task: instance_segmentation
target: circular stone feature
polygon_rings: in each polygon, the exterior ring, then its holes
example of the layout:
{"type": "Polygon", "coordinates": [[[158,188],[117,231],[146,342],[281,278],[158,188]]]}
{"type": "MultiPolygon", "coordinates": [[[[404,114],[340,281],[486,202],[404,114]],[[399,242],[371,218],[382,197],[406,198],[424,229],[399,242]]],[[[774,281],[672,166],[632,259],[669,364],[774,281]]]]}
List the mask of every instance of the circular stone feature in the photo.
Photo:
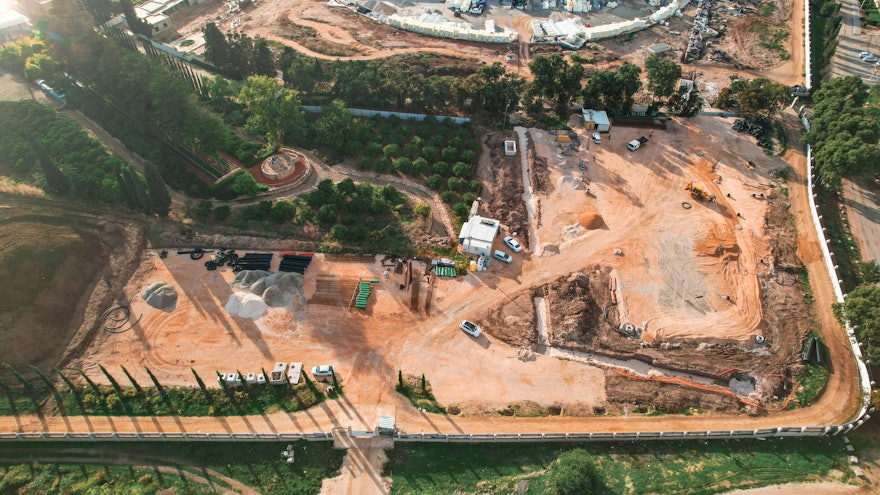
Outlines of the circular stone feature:
{"type": "Polygon", "coordinates": [[[308,168],[308,163],[306,158],[302,155],[290,149],[285,148],[264,160],[261,165],[261,172],[267,179],[275,181],[285,179],[292,176],[298,176],[304,173],[308,168]]]}

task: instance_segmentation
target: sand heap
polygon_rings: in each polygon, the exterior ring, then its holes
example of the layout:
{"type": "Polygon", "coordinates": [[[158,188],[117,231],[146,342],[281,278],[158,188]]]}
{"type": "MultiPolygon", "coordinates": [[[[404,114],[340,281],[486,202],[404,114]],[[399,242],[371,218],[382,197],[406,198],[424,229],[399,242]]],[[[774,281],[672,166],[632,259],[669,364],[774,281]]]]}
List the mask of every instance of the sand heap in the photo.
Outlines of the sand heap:
{"type": "Polygon", "coordinates": [[[605,225],[602,216],[597,213],[592,212],[588,212],[582,214],[579,218],[578,222],[580,226],[584,228],[589,230],[593,230],[601,228],[605,225]]]}
{"type": "Polygon", "coordinates": [[[151,306],[157,309],[163,310],[170,309],[175,309],[178,295],[176,289],[171,285],[162,281],[158,281],[151,284],[144,289],[142,293],[142,298],[151,306]]]}
{"type": "Polygon", "coordinates": [[[254,319],[264,316],[269,307],[285,307],[293,309],[299,309],[305,304],[306,300],[302,291],[303,279],[302,274],[281,272],[272,274],[261,270],[246,270],[238,273],[230,285],[242,292],[236,292],[231,295],[226,307],[227,312],[235,316],[254,319]]]}

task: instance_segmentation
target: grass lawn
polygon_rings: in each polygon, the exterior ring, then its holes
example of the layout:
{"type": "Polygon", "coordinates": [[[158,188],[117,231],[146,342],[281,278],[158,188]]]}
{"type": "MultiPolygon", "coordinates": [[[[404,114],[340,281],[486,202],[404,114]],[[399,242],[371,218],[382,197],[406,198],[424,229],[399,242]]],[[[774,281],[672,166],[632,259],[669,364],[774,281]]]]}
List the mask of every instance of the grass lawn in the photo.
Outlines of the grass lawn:
{"type": "Polygon", "coordinates": [[[300,442],[294,443],[294,463],[289,463],[280,455],[288,443],[261,442],[209,443],[95,442],[91,443],[65,442],[0,443],[0,493],[154,493],[172,487],[176,494],[215,493],[207,485],[185,478],[178,473],[160,472],[155,466],[165,466],[210,478],[213,484],[228,488],[226,481],[208,474],[204,469],[210,469],[237,480],[263,493],[318,494],[323,479],[337,475],[345,452],[333,449],[330,442],[300,442]],[[110,465],[106,459],[124,458],[134,464],[153,466],[148,469],[110,465]],[[38,460],[47,457],[72,459],[65,463],[43,463],[38,460]]]}
{"type": "Polygon", "coordinates": [[[781,482],[816,481],[826,479],[834,469],[844,481],[851,477],[842,443],[834,438],[777,438],[779,439],[717,442],[646,442],[634,443],[461,445],[447,444],[399,444],[390,455],[386,470],[393,480],[392,493],[409,495],[471,493],[502,494],[516,493],[528,482],[527,494],[554,494],[548,483],[549,469],[558,455],[565,450],[581,448],[587,451],[601,474],[605,494],[657,494],[707,495],[732,489],[764,486],[781,482]]]}

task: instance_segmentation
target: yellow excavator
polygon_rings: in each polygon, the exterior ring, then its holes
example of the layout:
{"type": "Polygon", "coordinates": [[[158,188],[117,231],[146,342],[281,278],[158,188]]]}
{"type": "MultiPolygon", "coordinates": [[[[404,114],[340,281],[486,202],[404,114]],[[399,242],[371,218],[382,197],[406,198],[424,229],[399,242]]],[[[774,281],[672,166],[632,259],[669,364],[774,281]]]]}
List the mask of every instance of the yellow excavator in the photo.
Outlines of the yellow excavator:
{"type": "Polygon", "coordinates": [[[706,192],[705,187],[701,184],[696,184],[692,181],[687,184],[684,190],[690,191],[691,197],[697,201],[706,202],[710,202],[714,203],[717,197],[706,192]]]}

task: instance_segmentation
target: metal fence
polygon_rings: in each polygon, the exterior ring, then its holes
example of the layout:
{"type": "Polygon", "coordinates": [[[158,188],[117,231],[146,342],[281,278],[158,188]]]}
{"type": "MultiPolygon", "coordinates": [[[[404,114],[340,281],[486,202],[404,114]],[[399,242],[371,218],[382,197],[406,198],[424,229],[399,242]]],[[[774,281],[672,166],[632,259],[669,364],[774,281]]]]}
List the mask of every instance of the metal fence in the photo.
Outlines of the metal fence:
{"type": "MultiPolygon", "coordinates": [[[[393,115],[405,120],[413,120],[422,121],[430,116],[426,114],[408,113],[388,111],[369,110],[365,109],[347,108],[346,110],[352,115],[362,117],[371,117],[377,115],[383,118],[388,118],[393,115]]],[[[464,117],[459,117],[436,115],[430,117],[432,117],[440,121],[450,120],[457,124],[469,123],[471,119],[464,117]]],[[[321,113],[324,107],[301,105],[302,109],[311,113],[321,113]]]]}
{"type": "Polygon", "coordinates": [[[41,441],[183,441],[187,442],[202,441],[294,441],[302,439],[310,441],[333,441],[333,435],[328,432],[306,433],[207,433],[161,432],[27,432],[25,433],[0,433],[0,442],[13,440],[18,441],[24,440],[41,441]]]}

